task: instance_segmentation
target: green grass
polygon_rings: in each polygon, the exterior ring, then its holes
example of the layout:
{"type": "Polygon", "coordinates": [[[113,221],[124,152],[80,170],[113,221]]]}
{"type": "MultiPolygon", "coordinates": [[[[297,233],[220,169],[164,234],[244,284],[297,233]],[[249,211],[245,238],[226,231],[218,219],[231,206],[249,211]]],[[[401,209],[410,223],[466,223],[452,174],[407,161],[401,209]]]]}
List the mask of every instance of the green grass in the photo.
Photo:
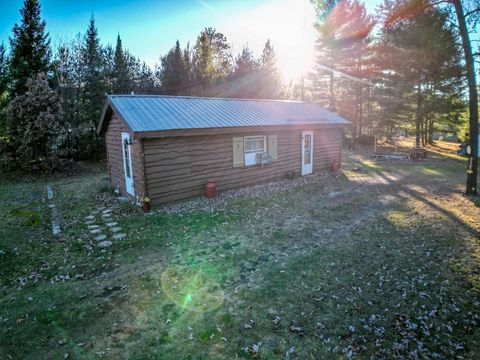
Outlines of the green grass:
{"type": "Polygon", "coordinates": [[[375,162],[360,156],[346,158],[341,176],[328,176],[313,184],[257,199],[239,199],[229,205],[226,211],[177,215],[159,212],[146,216],[133,206],[123,204],[114,210],[113,218],[128,236],[103,252],[98,248],[88,252],[88,245],[93,239],[83,219],[102,204],[100,199],[109,189],[102,167],[90,165],[77,175],[59,179],[0,179],[0,273],[1,277],[0,318],[0,354],[8,359],[47,359],[67,357],[77,359],[220,359],[245,358],[284,359],[286,352],[295,347],[290,357],[299,359],[362,358],[455,357],[478,358],[480,345],[480,257],[478,200],[466,198],[460,194],[464,180],[464,160],[436,155],[424,163],[375,162]],[[56,238],[51,235],[49,209],[45,199],[46,183],[52,184],[57,192],[56,203],[61,215],[62,235],[56,238]],[[276,327],[272,321],[277,316],[282,319],[276,327]],[[350,171],[355,166],[363,167],[361,172],[350,171]]]}

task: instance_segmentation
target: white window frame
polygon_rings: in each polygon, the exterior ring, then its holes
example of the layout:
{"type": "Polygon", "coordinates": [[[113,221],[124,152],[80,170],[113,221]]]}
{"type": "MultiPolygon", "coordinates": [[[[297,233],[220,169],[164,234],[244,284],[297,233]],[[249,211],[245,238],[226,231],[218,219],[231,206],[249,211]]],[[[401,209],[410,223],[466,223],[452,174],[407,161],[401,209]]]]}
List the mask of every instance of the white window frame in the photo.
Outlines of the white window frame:
{"type": "Polygon", "coordinates": [[[244,139],[244,162],[245,166],[249,166],[256,165],[256,154],[258,153],[262,153],[267,151],[266,146],[267,148],[266,136],[264,135],[253,135],[251,136],[245,136],[244,139]],[[249,140],[253,139],[263,138],[263,149],[247,150],[246,142],[249,140]]]}

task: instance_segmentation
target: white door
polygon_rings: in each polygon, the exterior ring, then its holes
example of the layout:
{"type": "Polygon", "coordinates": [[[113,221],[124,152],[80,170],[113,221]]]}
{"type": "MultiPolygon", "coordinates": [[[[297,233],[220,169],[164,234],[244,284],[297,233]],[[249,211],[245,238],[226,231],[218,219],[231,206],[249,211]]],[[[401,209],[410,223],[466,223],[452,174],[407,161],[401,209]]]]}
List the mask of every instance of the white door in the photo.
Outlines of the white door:
{"type": "Polygon", "coordinates": [[[302,158],[301,175],[307,175],[313,173],[313,131],[302,131],[302,158]]]}
{"type": "Polygon", "coordinates": [[[130,134],[122,132],[122,149],[124,164],[124,168],[125,182],[126,190],[130,195],[134,195],[133,173],[132,169],[131,154],[131,143],[130,134]]]}

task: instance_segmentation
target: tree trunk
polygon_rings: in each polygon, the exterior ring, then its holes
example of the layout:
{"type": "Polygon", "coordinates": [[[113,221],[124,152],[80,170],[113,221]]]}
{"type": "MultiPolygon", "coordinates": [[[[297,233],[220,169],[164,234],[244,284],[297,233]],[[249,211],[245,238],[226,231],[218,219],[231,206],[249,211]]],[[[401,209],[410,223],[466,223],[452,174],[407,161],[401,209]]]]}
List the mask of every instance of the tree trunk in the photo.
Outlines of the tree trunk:
{"type": "Polygon", "coordinates": [[[420,121],[420,130],[421,146],[424,147],[425,145],[425,131],[424,122],[422,118],[420,121]]]}
{"type": "Polygon", "coordinates": [[[428,143],[429,145],[433,145],[433,129],[434,129],[433,125],[434,121],[433,118],[430,118],[428,125],[428,143]]]}
{"type": "Polygon", "coordinates": [[[415,145],[417,148],[421,147],[420,140],[421,142],[421,128],[420,130],[421,124],[421,91],[420,84],[418,84],[417,101],[416,117],[416,121],[415,126],[416,124],[415,134],[416,138],[415,145]]]}
{"type": "Polygon", "coordinates": [[[336,111],[335,101],[334,92],[334,74],[333,67],[332,65],[332,70],[330,74],[330,110],[334,112],[336,111]]]}
{"type": "Polygon", "coordinates": [[[478,155],[478,96],[476,84],[474,64],[470,40],[463,8],[461,0],[451,0],[451,1],[455,8],[464,53],[469,92],[469,122],[470,144],[472,152],[469,158],[467,169],[466,195],[477,195],[477,189],[478,155]]]}

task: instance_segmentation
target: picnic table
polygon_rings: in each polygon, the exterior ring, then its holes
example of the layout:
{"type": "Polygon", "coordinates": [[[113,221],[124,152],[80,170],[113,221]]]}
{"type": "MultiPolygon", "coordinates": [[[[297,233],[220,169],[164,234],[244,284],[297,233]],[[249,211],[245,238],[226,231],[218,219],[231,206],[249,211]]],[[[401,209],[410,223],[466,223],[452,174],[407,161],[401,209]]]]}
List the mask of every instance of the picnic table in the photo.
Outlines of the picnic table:
{"type": "Polygon", "coordinates": [[[413,148],[410,154],[410,160],[413,162],[422,161],[420,160],[426,159],[427,155],[427,151],[423,148],[413,148]]]}

